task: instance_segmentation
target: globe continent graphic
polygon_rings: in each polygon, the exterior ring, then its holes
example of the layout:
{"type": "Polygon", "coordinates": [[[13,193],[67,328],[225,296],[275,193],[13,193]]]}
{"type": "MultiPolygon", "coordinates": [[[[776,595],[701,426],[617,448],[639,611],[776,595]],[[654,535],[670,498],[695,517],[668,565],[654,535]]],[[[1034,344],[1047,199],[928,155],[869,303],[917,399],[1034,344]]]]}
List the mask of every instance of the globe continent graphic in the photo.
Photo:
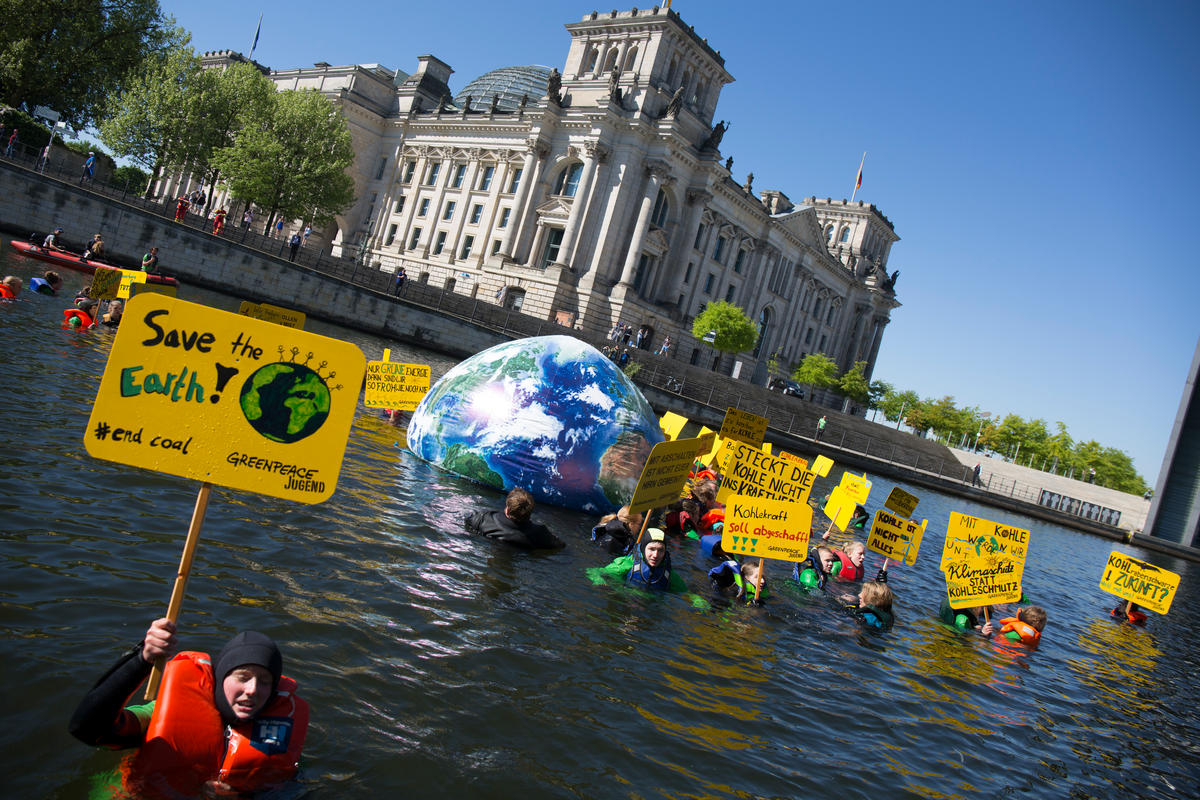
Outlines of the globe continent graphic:
{"type": "Polygon", "coordinates": [[[328,416],[331,398],[328,387],[316,372],[301,364],[278,362],[259,367],[246,381],[240,395],[240,403],[244,416],[254,429],[264,437],[277,442],[292,443],[303,439],[319,430],[328,416]]]}
{"type": "Polygon", "coordinates": [[[500,490],[526,488],[538,501],[591,513],[608,513],[629,501],[652,446],[664,439],[655,413],[636,386],[611,361],[591,345],[569,336],[544,336],[499,344],[462,362],[444,374],[412,414],[407,433],[408,447],[420,458],[457,475],[500,490]]]}

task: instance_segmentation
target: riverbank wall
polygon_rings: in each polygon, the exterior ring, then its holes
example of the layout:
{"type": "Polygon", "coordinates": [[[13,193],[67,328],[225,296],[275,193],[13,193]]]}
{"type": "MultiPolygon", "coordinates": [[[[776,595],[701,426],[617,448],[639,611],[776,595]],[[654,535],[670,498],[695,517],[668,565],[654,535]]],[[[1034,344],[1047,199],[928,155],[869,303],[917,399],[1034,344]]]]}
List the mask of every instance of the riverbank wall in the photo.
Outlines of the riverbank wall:
{"type": "MultiPolygon", "coordinates": [[[[134,265],[151,246],[159,247],[164,271],[186,282],[257,302],[267,302],[304,312],[307,316],[462,358],[513,338],[557,334],[574,335],[601,349],[614,343],[453,290],[439,289],[410,280],[398,289],[390,274],[321,252],[301,251],[292,263],[283,241],[234,227],[214,236],[209,220],[192,214],[175,223],[172,205],[112,192],[99,185],[81,186],[67,177],[40,174],[19,164],[0,160],[0,228],[21,239],[62,226],[68,243],[83,241],[95,232],[103,232],[112,259],[134,265]]],[[[638,372],[633,377],[657,412],[671,411],[718,430],[728,407],[766,416],[771,422],[766,438],[775,446],[809,459],[823,453],[841,466],[974,500],[1114,540],[1129,540],[1134,527],[1123,513],[1120,526],[1105,525],[1036,504],[1037,485],[1000,481],[983,487],[971,485],[972,468],[943,445],[816,404],[694,366],[673,357],[629,348],[638,372]],[[823,416],[828,422],[820,441],[815,440],[817,422],[823,416]]],[[[1137,544],[1160,550],[1158,540],[1138,536],[1137,544]]],[[[1185,556],[1200,561],[1200,552],[1185,548],[1185,556]]],[[[1182,555],[1173,546],[1163,551],[1182,555]]]]}

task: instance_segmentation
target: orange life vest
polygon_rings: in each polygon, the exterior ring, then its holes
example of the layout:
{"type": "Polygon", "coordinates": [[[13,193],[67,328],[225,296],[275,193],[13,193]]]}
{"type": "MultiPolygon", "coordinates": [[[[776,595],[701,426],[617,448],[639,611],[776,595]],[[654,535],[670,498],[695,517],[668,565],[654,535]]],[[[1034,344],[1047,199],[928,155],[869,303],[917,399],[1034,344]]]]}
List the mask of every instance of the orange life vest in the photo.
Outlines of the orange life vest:
{"type": "Polygon", "coordinates": [[[700,521],[699,532],[703,535],[712,534],[714,525],[718,522],[724,523],[725,516],[725,512],[724,508],[714,508],[704,513],[700,521]]]}
{"type": "Polygon", "coordinates": [[[848,555],[841,549],[833,548],[833,552],[836,559],[840,562],[841,566],[836,576],[839,581],[853,581],[862,579],[865,573],[863,565],[855,566],[848,555]]]}
{"type": "Polygon", "coordinates": [[[73,308],[64,310],[64,319],[62,327],[67,330],[71,327],[70,323],[71,319],[77,317],[80,321],[79,329],[83,330],[91,327],[95,324],[93,318],[88,314],[80,309],[73,308]]]}
{"type": "MultiPolygon", "coordinates": [[[[1138,625],[1142,625],[1146,622],[1148,618],[1146,614],[1138,609],[1133,611],[1126,611],[1122,614],[1130,624],[1138,625]]],[[[1113,617],[1117,617],[1121,613],[1119,605],[1110,612],[1113,617]]]]}
{"type": "Polygon", "coordinates": [[[295,695],[296,682],[285,676],[280,679],[276,694],[255,718],[224,727],[214,699],[214,680],[210,657],[206,653],[185,651],[168,662],[142,747],[123,764],[123,779],[126,789],[138,796],[171,796],[198,794],[208,780],[218,780],[241,792],[250,792],[282,783],[294,777],[307,730],[309,711],[307,703],[295,695]]]}
{"type": "Polygon", "coordinates": [[[16,295],[6,284],[0,283],[0,298],[5,299],[15,299],[16,295]]]}
{"type": "Polygon", "coordinates": [[[999,620],[1002,626],[1001,633],[1015,632],[1019,635],[1021,643],[1032,647],[1037,645],[1040,640],[1040,632],[1033,627],[1015,617],[1010,617],[999,620]]]}

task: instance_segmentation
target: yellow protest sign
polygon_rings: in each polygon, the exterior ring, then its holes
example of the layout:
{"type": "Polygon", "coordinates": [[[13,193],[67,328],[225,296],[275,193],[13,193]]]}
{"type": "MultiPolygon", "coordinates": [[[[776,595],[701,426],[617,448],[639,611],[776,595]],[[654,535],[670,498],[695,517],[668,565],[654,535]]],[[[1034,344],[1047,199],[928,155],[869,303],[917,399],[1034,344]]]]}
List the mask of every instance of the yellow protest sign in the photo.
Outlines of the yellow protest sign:
{"type": "Polygon", "coordinates": [[[845,530],[854,514],[857,502],[840,486],[833,489],[823,509],[825,514],[839,530],[845,530]]]}
{"type": "Polygon", "coordinates": [[[773,454],[772,451],[772,444],[768,442],[763,442],[760,449],[764,452],[769,455],[773,454]]]}
{"type": "Polygon", "coordinates": [[[859,476],[848,473],[843,473],[839,486],[855,503],[864,504],[867,502],[872,484],[873,483],[864,476],[859,476]]]}
{"type": "Polygon", "coordinates": [[[707,459],[716,447],[717,433],[707,428],[702,428],[700,435],[696,438],[697,444],[697,460],[707,463],[707,459]]]}
{"type": "Polygon", "coordinates": [[[87,291],[87,297],[94,299],[117,299],[123,278],[123,271],[116,268],[98,266],[95,270],[89,287],[87,291]]]}
{"type": "Polygon", "coordinates": [[[131,297],[133,293],[133,286],[137,284],[145,284],[147,279],[147,274],[139,270],[121,270],[121,281],[117,293],[118,299],[127,299],[131,297]]]}
{"type": "Polygon", "coordinates": [[[945,570],[949,603],[954,609],[1019,601],[1022,595],[1021,582],[1024,562],[1011,556],[994,553],[985,557],[948,563],[945,570]]]}
{"type": "Polygon", "coordinates": [[[306,315],[302,312],[265,303],[255,303],[248,301],[243,301],[239,307],[238,314],[296,329],[303,329],[306,321],[306,315]]]}
{"type": "Polygon", "coordinates": [[[884,509],[879,509],[875,515],[867,543],[869,549],[890,559],[902,562],[911,566],[915,563],[923,535],[927,525],[927,520],[923,520],[919,523],[899,517],[884,509]]]}
{"type": "Polygon", "coordinates": [[[1178,574],[1117,551],[1112,551],[1105,566],[1099,585],[1100,589],[1160,614],[1167,614],[1181,578],[1178,574]]]}
{"type": "Polygon", "coordinates": [[[801,561],[806,558],[811,534],[812,510],[809,504],[733,494],[727,506],[722,535],[721,547],[728,553],[792,561],[801,561]]]}
{"type": "Polygon", "coordinates": [[[729,464],[722,468],[722,479],[717,496],[718,501],[728,503],[727,497],[736,494],[806,503],[816,476],[797,464],[764,453],[757,447],[738,440],[727,440],[723,446],[729,454],[729,464]]]}
{"type": "Polygon", "coordinates": [[[757,448],[762,445],[768,423],[767,418],[731,407],[727,411],[720,432],[721,439],[732,439],[747,443],[757,448]]]}
{"type": "Polygon", "coordinates": [[[131,297],[143,293],[154,293],[172,297],[177,295],[177,285],[153,282],[135,282],[129,285],[129,292],[131,297]]]}
{"type": "Polygon", "coordinates": [[[814,460],[812,466],[812,470],[818,477],[826,477],[835,463],[827,457],[819,454],[814,460]]]}
{"type": "Polygon", "coordinates": [[[951,512],[941,562],[941,569],[945,572],[948,562],[973,556],[980,557],[993,553],[1017,558],[1023,563],[1028,553],[1029,531],[956,512],[951,512]]]}
{"type": "Polygon", "coordinates": [[[673,440],[678,438],[682,430],[689,421],[687,418],[669,411],[664,413],[660,419],[660,426],[665,436],[669,439],[673,440]]]}
{"type": "Polygon", "coordinates": [[[155,294],[139,294],[130,300],[111,350],[85,435],[86,448],[91,456],[225,486],[308,503],[326,500],[335,488],[365,366],[362,352],[352,344],[155,294]]]}
{"type": "Polygon", "coordinates": [[[696,438],[657,443],[653,448],[646,462],[629,505],[631,511],[636,513],[671,504],[679,497],[694,462],[697,446],[696,438]]]}
{"type": "Polygon", "coordinates": [[[911,518],[920,499],[899,487],[894,487],[891,491],[885,503],[885,507],[895,512],[901,516],[911,518]]]}
{"type": "Polygon", "coordinates": [[[367,365],[364,404],[368,407],[408,411],[416,409],[420,402],[429,391],[431,379],[430,367],[426,365],[389,362],[390,350],[385,350],[383,361],[370,361],[367,365]]]}
{"type": "Polygon", "coordinates": [[[786,451],[780,450],[779,457],[799,465],[806,470],[808,469],[808,463],[806,460],[786,451]]]}

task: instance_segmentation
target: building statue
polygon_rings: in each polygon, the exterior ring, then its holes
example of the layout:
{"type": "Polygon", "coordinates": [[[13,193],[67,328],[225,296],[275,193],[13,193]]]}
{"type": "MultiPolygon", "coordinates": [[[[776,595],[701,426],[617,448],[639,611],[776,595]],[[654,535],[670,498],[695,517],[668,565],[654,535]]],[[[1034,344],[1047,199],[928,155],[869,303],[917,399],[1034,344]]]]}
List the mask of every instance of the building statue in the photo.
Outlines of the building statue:
{"type": "Polygon", "coordinates": [[[728,129],[729,125],[726,121],[722,120],[715,125],[709,135],[700,147],[700,151],[711,150],[717,150],[725,133],[728,129]]]}
{"type": "Polygon", "coordinates": [[[681,85],[674,93],[670,99],[663,113],[663,116],[673,118],[677,116],[683,105],[683,99],[684,89],[681,85]]]}
{"type": "Polygon", "coordinates": [[[561,75],[556,68],[552,68],[550,76],[548,77],[547,92],[547,97],[551,105],[562,107],[561,84],[561,75]]]}
{"type": "Polygon", "coordinates": [[[754,173],[750,172],[747,177],[746,182],[743,188],[747,194],[752,194],[752,185],[754,177],[754,173]]]}
{"type": "Polygon", "coordinates": [[[609,78],[609,97],[611,101],[619,106],[622,105],[622,95],[619,83],[621,74],[619,68],[614,67],[609,78]]]}
{"type": "Polygon", "coordinates": [[[523,94],[520,100],[518,107],[518,113],[523,114],[525,110],[528,103],[528,94],[523,94]]]}
{"type": "Polygon", "coordinates": [[[490,113],[494,114],[497,113],[499,105],[499,94],[493,94],[490,109],[490,113]]]}
{"type": "Polygon", "coordinates": [[[725,167],[727,171],[732,172],[733,161],[733,157],[731,156],[727,158],[725,163],[725,167]]]}

